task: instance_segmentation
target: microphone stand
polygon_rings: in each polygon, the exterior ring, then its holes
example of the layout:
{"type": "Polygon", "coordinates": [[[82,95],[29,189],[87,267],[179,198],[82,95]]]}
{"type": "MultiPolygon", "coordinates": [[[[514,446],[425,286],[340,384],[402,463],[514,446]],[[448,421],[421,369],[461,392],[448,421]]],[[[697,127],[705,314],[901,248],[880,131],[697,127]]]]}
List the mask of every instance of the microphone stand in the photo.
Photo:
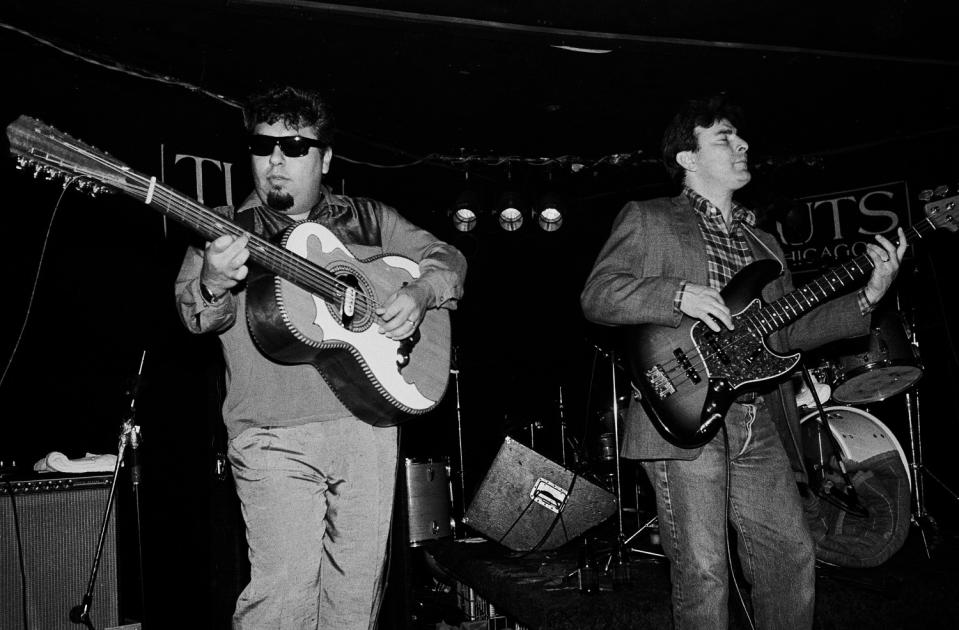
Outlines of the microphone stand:
{"type": "Polygon", "coordinates": [[[816,494],[828,502],[843,510],[862,517],[868,517],[868,510],[859,504],[857,494],[848,474],[839,448],[828,422],[828,416],[823,407],[814,383],[804,360],[800,359],[800,367],[804,381],[810,392],[818,412],[815,422],[818,463],[813,464],[813,468],[816,473],[816,494]],[[834,457],[846,487],[845,491],[836,491],[834,483],[827,478],[826,471],[828,465],[823,444],[823,434],[828,437],[834,457]]]}
{"type": "MultiPolygon", "coordinates": [[[[629,536],[625,536],[624,527],[621,476],[621,465],[619,395],[617,389],[617,363],[615,351],[607,351],[593,343],[594,355],[597,353],[610,360],[614,449],[614,483],[618,522],[617,537],[612,550],[605,563],[604,572],[611,572],[614,590],[625,588],[631,581],[629,551],[664,559],[664,554],[629,546],[633,540],[643,532],[655,526],[658,520],[655,516],[650,519],[629,536]]],[[[639,513],[638,504],[636,512],[638,519],[639,513]]]]}
{"type": "Polygon", "coordinates": [[[634,538],[635,534],[627,539],[624,532],[621,473],[619,410],[619,398],[617,390],[617,367],[615,351],[610,351],[609,355],[611,372],[611,382],[614,443],[615,454],[614,461],[614,469],[618,524],[617,537],[605,568],[611,573],[614,591],[625,587],[631,582],[628,555],[626,551],[628,543],[634,538]]]}
{"type": "Polygon", "coordinates": [[[460,530],[465,517],[466,502],[465,487],[465,476],[462,421],[462,414],[460,392],[460,371],[458,365],[457,347],[453,345],[451,355],[451,367],[450,372],[453,377],[454,384],[456,419],[457,417],[458,460],[459,468],[458,472],[460,491],[460,513],[458,521],[460,525],[460,530]]]}
{"type": "MultiPolygon", "coordinates": [[[[146,354],[145,350],[142,355],[136,381],[131,390],[131,397],[128,416],[123,421],[118,442],[118,451],[107,504],[105,508],[86,591],[82,598],[81,603],[71,609],[69,616],[73,624],[82,624],[90,630],[95,630],[90,618],[93,596],[109,523],[109,519],[115,502],[117,483],[124,456],[128,446],[133,448],[131,477],[136,498],[138,518],[139,520],[139,496],[140,470],[136,455],[140,442],[140,429],[135,420],[135,407],[136,393],[146,354]]],[[[141,602],[143,602],[142,549],[140,558],[141,566],[141,602]]]]}
{"type": "MultiPolygon", "coordinates": [[[[907,415],[910,450],[910,461],[912,488],[912,501],[913,507],[912,522],[918,527],[927,558],[931,558],[931,548],[934,544],[929,540],[937,534],[938,526],[933,516],[926,510],[923,474],[927,475],[955,500],[959,501],[959,496],[924,464],[922,446],[922,429],[918,386],[914,385],[906,394],[905,401],[907,415]]],[[[915,319],[915,309],[910,309],[910,321],[906,321],[905,312],[901,305],[897,304],[903,316],[903,323],[917,363],[922,369],[918,329],[915,319]]],[[[919,273],[915,265],[913,273],[919,273]]]]}
{"type": "Polygon", "coordinates": [[[567,427],[564,412],[563,388],[560,384],[559,389],[558,408],[560,424],[561,450],[561,460],[564,468],[569,467],[567,466],[566,447],[566,431],[567,427]]]}

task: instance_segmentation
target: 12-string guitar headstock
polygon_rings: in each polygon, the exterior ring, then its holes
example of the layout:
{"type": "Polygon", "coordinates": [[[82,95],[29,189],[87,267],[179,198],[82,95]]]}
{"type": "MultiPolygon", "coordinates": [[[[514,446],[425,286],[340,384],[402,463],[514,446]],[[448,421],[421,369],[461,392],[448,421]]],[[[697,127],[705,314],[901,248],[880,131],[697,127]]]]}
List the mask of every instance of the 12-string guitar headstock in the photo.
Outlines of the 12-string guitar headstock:
{"type": "Polygon", "coordinates": [[[32,170],[34,178],[59,183],[64,186],[72,183],[75,188],[92,196],[115,192],[110,184],[123,182],[117,171],[122,172],[123,165],[111,159],[109,155],[38,120],[27,116],[21,116],[7,126],[7,135],[10,146],[10,152],[16,159],[16,169],[26,171],[32,170]]]}

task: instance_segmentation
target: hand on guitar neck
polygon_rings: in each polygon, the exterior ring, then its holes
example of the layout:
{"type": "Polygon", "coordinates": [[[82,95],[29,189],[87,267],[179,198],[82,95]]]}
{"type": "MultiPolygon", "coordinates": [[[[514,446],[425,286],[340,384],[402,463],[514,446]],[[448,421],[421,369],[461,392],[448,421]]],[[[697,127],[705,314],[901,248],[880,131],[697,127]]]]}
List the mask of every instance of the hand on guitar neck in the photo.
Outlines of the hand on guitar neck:
{"type": "Polygon", "coordinates": [[[224,235],[205,245],[204,260],[200,278],[201,284],[217,298],[221,297],[247,277],[249,269],[245,266],[251,252],[247,249],[248,237],[244,235],[237,237],[230,235],[224,235]]]}
{"type": "Polygon", "coordinates": [[[873,305],[877,304],[880,299],[885,295],[898,273],[900,265],[908,244],[904,231],[900,226],[898,230],[898,244],[894,244],[882,235],[875,235],[879,245],[866,244],[867,254],[873,265],[873,270],[865,288],[865,298],[873,305]]]}
{"type": "MultiPolygon", "coordinates": [[[[899,267],[908,244],[904,231],[899,227],[898,234],[898,244],[894,244],[882,235],[876,235],[876,239],[879,244],[866,244],[867,254],[872,264],[873,269],[865,289],[865,296],[871,305],[875,305],[885,295],[898,273],[899,267]]],[[[723,325],[730,330],[734,329],[733,316],[719,291],[707,286],[687,282],[683,287],[680,299],[680,311],[690,317],[701,321],[715,332],[720,332],[723,325]]]]}

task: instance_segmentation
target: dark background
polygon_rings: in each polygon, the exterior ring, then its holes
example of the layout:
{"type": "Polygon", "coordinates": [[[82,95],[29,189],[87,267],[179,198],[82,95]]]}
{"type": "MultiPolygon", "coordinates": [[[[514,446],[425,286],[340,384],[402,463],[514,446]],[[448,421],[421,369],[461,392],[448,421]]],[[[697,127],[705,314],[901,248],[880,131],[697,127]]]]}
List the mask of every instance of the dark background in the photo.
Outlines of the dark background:
{"type": "MultiPolygon", "coordinates": [[[[922,217],[921,191],[943,185],[951,196],[959,179],[957,107],[952,99],[959,63],[952,41],[956,9],[934,2],[812,3],[743,7],[727,2],[592,3],[562,10],[551,3],[379,2],[334,3],[249,1],[129,3],[5,2],[0,19],[5,95],[0,102],[4,123],[26,113],[84,140],[137,169],[177,184],[192,181],[174,154],[202,155],[233,164],[234,200],[248,192],[237,99],[266,84],[291,82],[325,89],[335,104],[341,130],[329,182],[337,191],[379,198],[462,249],[470,264],[465,298],[452,320],[458,372],[445,401],[436,411],[404,426],[404,457],[449,457],[457,470],[458,426],[466,448],[463,469],[468,500],[508,433],[559,459],[560,390],[570,435],[592,449],[611,398],[609,351],[620,351],[615,336],[582,320],[578,292],[618,210],[625,201],[672,193],[658,160],[659,136],[678,102],[692,95],[725,90],[746,108],[753,181],[740,198],[772,221],[801,197],[905,181],[914,218],[922,217]],[[531,200],[552,187],[564,192],[566,220],[559,232],[543,233],[530,224],[506,234],[484,215],[474,233],[454,232],[447,213],[467,182],[479,191],[486,209],[509,187],[531,200]]],[[[174,310],[172,284],[188,233],[120,194],[92,198],[18,172],[10,159],[0,173],[5,198],[0,407],[5,422],[0,458],[26,469],[49,451],[113,453],[141,356],[147,354],[136,392],[137,419],[144,432],[143,535],[150,619],[169,622],[191,610],[221,622],[244,568],[231,487],[214,473],[222,432],[216,412],[217,340],[190,337],[181,329],[174,310]]],[[[957,420],[954,235],[937,232],[913,251],[896,288],[920,335],[924,374],[920,386],[923,460],[950,489],[959,487],[952,464],[957,420]]],[[[891,427],[905,450],[910,446],[904,395],[868,408],[891,427]]],[[[926,506],[945,526],[955,524],[956,502],[930,478],[926,506]]],[[[222,184],[204,189],[204,204],[224,203],[222,184]]],[[[134,497],[125,484],[118,497],[128,508],[134,497]]],[[[208,165],[204,181],[218,181],[222,174],[208,165]]]]}

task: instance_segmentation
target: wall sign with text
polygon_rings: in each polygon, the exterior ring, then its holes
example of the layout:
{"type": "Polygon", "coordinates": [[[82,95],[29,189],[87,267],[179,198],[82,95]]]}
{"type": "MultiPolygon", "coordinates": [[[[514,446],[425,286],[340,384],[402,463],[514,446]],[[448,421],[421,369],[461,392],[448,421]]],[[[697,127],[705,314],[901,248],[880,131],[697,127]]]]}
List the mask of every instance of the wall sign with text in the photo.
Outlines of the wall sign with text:
{"type": "Polygon", "coordinates": [[[775,221],[775,234],[784,249],[787,265],[794,274],[806,272],[820,272],[866,253],[866,243],[875,242],[875,235],[880,234],[893,239],[898,226],[907,227],[910,223],[908,187],[905,182],[893,182],[887,184],[802,198],[797,201],[775,221]]]}

